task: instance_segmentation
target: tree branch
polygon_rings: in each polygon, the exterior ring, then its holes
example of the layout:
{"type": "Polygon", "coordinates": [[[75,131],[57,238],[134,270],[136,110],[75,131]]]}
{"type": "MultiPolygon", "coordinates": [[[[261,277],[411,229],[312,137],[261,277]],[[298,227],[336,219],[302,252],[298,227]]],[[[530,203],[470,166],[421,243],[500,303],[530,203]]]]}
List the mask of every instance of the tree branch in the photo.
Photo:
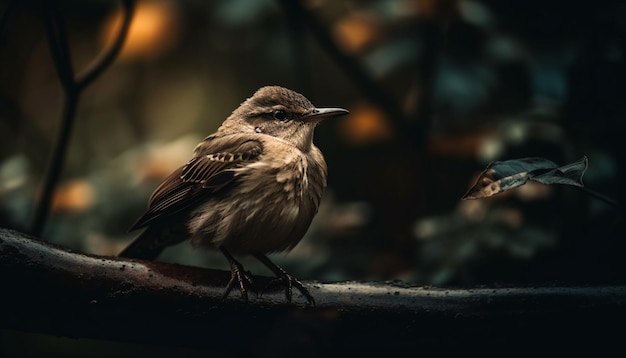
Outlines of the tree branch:
{"type": "Polygon", "coordinates": [[[117,36],[111,46],[100,54],[89,66],[76,76],[76,84],[79,89],[86,87],[111,65],[121,50],[127,35],[133,17],[135,0],[122,0],[123,10],[123,17],[121,26],[117,36]]]}
{"type": "MultiPolygon", "coordinates": [[[[294,297],[296,304],[286,304],[283,292],[272,292],[245,303],[236,293],[222,300],[223,289],[230,276],[228,272],[169,264],[81,254],[8,230],[0,229],[0,282],[3,288],[0,298],[1,318],[0,329],[14,329],[80,338],[84,337],[149,344],[197,347],[238,347],[243,350],[275,343],[287,347],[302,339],[313,344],[358,350],[378,345],[413,346],[421,348],[458,347],[488,338],[490,348],[514,344],[525,344],[529,339],[550,345],[569,344],[577,339],[595,345],[621,341],[621,331],[612,329],[626,318],[626,286],[574,287],[552,286],[546,287],[447,289],[409,286],[399,283],[377,283],[355,282],[331,283],[306,282],[318,303],[317,307],[309,307],[301,296],[294,297]]],[[[264,285],[270,278],[258,277],[256,281],[264,285]]]]}
{"type": "Polygon", "coordinates": [[[43,185],[41,197],[35,211],[33,222],[30,232],[34,235],[41,236],[51,205],[53,193],[60,176],[68,146],[77,108],[81,92],[100,75],[113,61],[119,53],[126,37],[134,11],[134,0],[123,0],[124,15],[121,28],[113,44],[92,62],[84,71],[77,75],[74,74],[65,26],[65,22],[56,2],[42,0],[44,12],[43,16],[51,54],[61,83],[65,93],[61,123],[58,139],[52,154],[51,161],[43,185]]]}
{"type": "Polygon", "coordinates": [[[73,68],[70,50],[67,39],[66,25],[63,17],[58,8],[58,4],[53,1],[46,1],[42,1],[43,9],[43,18],[49,46],[54,64],[60,81],[66,93],[75,92],[75,82],[73,76],[73,68]]]}

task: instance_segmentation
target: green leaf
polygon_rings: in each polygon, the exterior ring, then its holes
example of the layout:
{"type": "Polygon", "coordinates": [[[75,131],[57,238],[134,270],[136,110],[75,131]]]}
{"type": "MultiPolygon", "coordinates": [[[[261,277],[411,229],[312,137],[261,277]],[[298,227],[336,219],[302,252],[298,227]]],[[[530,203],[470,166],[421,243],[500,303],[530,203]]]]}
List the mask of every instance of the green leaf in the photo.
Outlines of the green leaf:
{"type": "Polygon", "coordinates": [[[532,180],[545,184],[559,184],[572,185],[582,187],[584,186],[582,178],[588,166],[588,160],[586,156],[576,162],[557,168],[543,174],[534,176],[532,180]]]}
{"type": "Polygon", "coordinates": [[[496,161],[489,164],[486,169],[482,172],[474,186],[461,198],[465,200],[477,199],[491,196],[520,186],[531,180],[545,184],[562,184],[583,187],[582,178],[587,168],[588,160],[586,156],[576,162],[559,167],[558,165],[548,159],[535,157],[525,158],[503,161],[496,161]]]}

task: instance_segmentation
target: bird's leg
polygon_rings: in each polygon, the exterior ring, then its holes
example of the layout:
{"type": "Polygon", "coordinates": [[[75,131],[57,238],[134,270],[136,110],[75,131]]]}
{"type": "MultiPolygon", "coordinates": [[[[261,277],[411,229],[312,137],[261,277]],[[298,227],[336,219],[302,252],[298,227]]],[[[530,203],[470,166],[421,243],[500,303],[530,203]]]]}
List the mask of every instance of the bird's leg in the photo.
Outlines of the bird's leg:
{"type": "Polygon", "coordinates": [[[275,279],[271,281],[263,291],[264,291],[271,287],[281,284],[286,286],[285,294],[288,302],[292,302],[292,287],[296,287],[306,298],[311,306],[315,306],[315,300],[304,285],[294,277],[288,274],[281,268],[274,263],[264,254],[254,254],[255,259],[256,258],[266,266],[276,275],[275,279]]]}
{"type": "Polygon", "coordinates": [[[248,301],[248,288],[251,288],[254,292],[253,281],[250,273],[246,273],[242,264],[236,260],[234,258],[225,248],[221,247],[220,246],[220,250],[230,263],[231,269],[231,277],[225,289],[223,296],[223,298],[227,297],[236,283],[239,285],[239,289],[241,293],[242,298],[246,301],[248,301]]]}

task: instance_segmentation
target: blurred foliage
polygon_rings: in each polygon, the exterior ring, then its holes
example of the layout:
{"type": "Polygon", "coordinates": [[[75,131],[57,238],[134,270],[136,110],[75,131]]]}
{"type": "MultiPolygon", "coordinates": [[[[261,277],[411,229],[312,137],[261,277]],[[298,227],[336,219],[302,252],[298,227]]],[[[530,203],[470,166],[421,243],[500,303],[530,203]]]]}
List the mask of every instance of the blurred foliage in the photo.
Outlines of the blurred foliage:
{"type": "MultiPolygon", "coordinates": [[[[98,254],[115,255],[135,233],[125,232],[145,207],[149,195],[161,179],[188,160],[197,141],[216,129],[237,105],[264,84],[282,85],[303,93],[318,105],[350,108],[351,116],[320,124],[315,140],[326,156],[330,173],[328,193],[306,238],[288,255],[276,255],[275,261],[300,278],[327,281],[353,279],[402,279],[418,284],[457,285],[558,281],[592,283],[621,280],[626,272],[623,219],[609,207],[573,189],[529,184],[483,201],[459,201],[489,161],[539,156],[559,163],[570,163],[585,155],[590,158],[585,184],[623,203],[624,157],[617,154],[624,136],[626,7],[618,2],[454,0],[311,0],[299,2],[322,27],[316,29],[281,1],[259,0],[179,1],[139,0],[126,45],[119,59],[82,94],[70,148],[44,237],[51,241],[98,254]],[[329,35],[339,52],[333,55],[319,39],[329,35]],[[356,71],[345,71],[349,60],[356,71]]],[[[0,1],[0,225],[27,231],[59,125],[61,91],[48,49],[38,1],[0,1]]],[[[58,1],[65,18],[75,69],[83,68],[110,40],[120,20],[116,1],[58,1]]],[[[212,267],[227,267],[220,254],[197,252],[184,243],[166,252],[161,259],[212,267]]],[[[250,270],[260,273],[251,261],[250,270]]]]}

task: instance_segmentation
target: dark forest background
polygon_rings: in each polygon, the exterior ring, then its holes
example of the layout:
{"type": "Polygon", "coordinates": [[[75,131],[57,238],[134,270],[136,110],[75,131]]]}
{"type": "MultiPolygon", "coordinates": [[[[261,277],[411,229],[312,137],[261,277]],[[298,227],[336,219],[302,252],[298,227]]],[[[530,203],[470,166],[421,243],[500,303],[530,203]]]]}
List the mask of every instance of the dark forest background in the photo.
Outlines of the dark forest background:
{"type": "MultiPolygon", "coordinates": [[[[418,285],[457,286],[559,282],[585,284],[624,282],[624,221],[613,208],[573,187],[532,184],[483,200],[459,200],[490,161],[539,156],[563,165],[589,156],[585,185],[623,203],[624,161],[622,149],[626,111],[626,6],[619,2],[455,0],[303,1],[299,2],[262,0],[182,1],[138,1],[125,47],[115,62],[81,93],[67,154],[42,238],[74,249],[102,255],[115,255],[135,234],[126,231],[145,208],[150,193],[165,176],[188,160],[196,143],[217,128],[235,107],[262,85],[281,85],[305,94],[317,106],[346,107],[352,114],[320,124],[315,141],[325,154],[329,169],[329,186],[320,211],[306,237],[291,253],[271,256],[280,266],[301,279],[325,281],[362,280],[399,280],[418,285]]],[[[39,1],[3,1],[0,5],[0,226],[28,232],[60,127],[63,93],[49,49],[39,1]]],[[[64,1],[57,2],[65,23],[74,69],[81,70],[114,38],[122,15],[117,1],[64,1]]],[[[220,253],[196,252],[185,243],[167,251],[160,260],[228,269],[220,253]]],[[[247,269],[267,275],[254,261],[243,261],[247,269]]]]}

